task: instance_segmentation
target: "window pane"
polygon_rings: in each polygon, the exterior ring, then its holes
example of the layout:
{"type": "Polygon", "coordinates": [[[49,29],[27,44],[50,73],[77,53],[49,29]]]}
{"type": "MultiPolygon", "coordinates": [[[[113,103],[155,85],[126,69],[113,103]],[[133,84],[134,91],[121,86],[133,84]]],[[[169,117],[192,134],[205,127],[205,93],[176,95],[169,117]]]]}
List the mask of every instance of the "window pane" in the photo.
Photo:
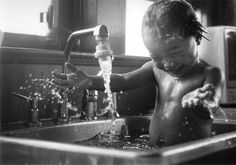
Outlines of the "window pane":
{"type": "Polygon", "coordinates": [[[0,3],[0,28],[2,31],[16,33],[31,34],[40,35],[44,35],[48,32],[48,28],[46,23],[40,23],[40,12],[46,12],[48,8],[51,3],[51,0],[1,0],[0,3]]]}
{"type": "Polygon", "coordinates": [[[125,49],[125,53],[126,55],[143,56],[149,56],[149,54],[146,48],[143,43],[142,37],[141,30],[142,19],[144,14],[146,10],[153,2],[145,0],[126,0],[126,35],[125,44],[126,42],[125,49]]]}

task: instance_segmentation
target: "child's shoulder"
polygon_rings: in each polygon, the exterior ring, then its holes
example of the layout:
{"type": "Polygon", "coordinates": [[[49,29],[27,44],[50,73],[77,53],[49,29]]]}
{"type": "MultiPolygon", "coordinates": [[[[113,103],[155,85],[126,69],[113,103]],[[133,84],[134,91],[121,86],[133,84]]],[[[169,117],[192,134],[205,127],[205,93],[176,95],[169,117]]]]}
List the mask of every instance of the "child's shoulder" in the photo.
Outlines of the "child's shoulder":
{"type": "Polygon", "coordinates": [[[205,71],[205,73],[213,74],[213,73],[217,74],[221,74],[221,71],[219,67],[212,65],[201,59],[200,62],[202,65],[205,71]]]}
{"type": "Polygon", "coordinates": [[[223,77],[222,71],[221,71],[219,67],[212,65],[203,60],[200,60],[200,62],[202,65],[203,66],[206,78],[217,79],[215,78],[219,79],[222,79],[223,77]]]}

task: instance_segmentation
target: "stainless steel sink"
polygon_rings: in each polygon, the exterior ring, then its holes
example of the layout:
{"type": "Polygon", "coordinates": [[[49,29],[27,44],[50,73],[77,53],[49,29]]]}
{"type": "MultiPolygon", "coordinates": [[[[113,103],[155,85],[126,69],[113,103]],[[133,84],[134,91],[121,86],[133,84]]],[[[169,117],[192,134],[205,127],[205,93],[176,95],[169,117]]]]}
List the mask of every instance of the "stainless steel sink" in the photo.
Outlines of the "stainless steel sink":
{"type": "MultiPolygon", "coordinates": [[[[3,132],[0,137],[1,157],[2,164],[71,164],[158,164],[169,164],[182,163],[216,153],[221,151],[225,151],[233,148],[235,152],[236,142],[236,122],[230,120],[226,123],[224,120],[216,119],[213,126],[212,137],[194,141],[150,151],[130,150],[124,150],[109,148],[104,148],[93,146],[85,146],[73,144],[74,142],[89,139],[101,132],[109,130],[112,126],[111,120],[106,120],[86,122],[54,126],[38,128],[30,128],[13,131],[3,132]]],[[[148,116],[139,116],[135,117],[117,118],[114,129],[117,133],[121,132],[123,125],[127,125],[129,133],[136,132],[143,134],[149,133],[148,132],[150,117],[148,116]]]]}

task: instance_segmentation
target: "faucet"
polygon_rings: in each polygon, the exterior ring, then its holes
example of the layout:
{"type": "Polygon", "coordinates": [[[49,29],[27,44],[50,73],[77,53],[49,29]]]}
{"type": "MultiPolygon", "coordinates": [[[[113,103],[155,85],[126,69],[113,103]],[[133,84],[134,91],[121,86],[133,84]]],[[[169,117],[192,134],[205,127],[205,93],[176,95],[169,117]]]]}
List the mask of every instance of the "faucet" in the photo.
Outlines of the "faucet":
{"type": "MultiPolygon", "coordinates": [[[[64,52],[65,58],[65,62],[69,62],[70,60],[70,55],[75,39],[77,39],[83,36],[88,36],[93,35],[98,44],[96,48],[96,52],[95,52],[94,56],[99,59],[100,58],[104,58],[107,56],[111,56],[113,53],[111,49],[109,44],[108,39],[109,36],[107,27],[104,25],[95,26],[97,27],[81,30],[79,30],[72,33],[69,37],[66,44],[64,52]]],[[[62,71],[64,74],[65,70],[64,65],[63,66],[62,71]]]]}
{"type": "MultiPolygon", "coordinates": [[[[65,63],[70,61],[70,57],[73,45],[75,40],[83,36],[89,36],[93,35],[94,36],[96,41],[97,41],[96,51],[94,54],[94,56],[98,59],[99,63],[100,61],[104,61],[111,57],[113,53],[111,49],[110,50],[109,40],[109,36],[107,27],[104,25],[99,25],[97,26],[92,28],[81,30],[76,31],[71,34],[68,39],[65,47],[64,52],[65,58],[64,63],[62,67],[62,72],[66,74],[65,63]]],[[[60,114],[59,121],[62,121],[60,122],[65,123],[69,121],[68,110],[67,106],[66,105],[68,101],[67,95],[64,93],[62,96],[60,110],[60,114]]],[[[93,117],[93,115],[89,117],[91,117],[90,119],[94,118],[93,117]]]]}

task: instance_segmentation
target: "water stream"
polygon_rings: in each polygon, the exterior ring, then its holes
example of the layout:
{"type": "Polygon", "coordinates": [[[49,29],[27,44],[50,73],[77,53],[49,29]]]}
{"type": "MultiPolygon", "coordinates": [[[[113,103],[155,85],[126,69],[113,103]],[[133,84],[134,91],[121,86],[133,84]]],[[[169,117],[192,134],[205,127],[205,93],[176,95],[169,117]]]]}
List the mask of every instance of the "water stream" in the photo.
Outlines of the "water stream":
{"type": "Polygon", "coordinates": [[[102,77],[103,77],[105,90],[104,92],[106,95],[106,99],[105,97],[104,101],[107,105],[104,109],[105,112],[109,112],[110,113],[111,121],[111,129],[107,135],[111,138],[108,138],[112,141],[113,141],[115,137],[115,133],[114,129],[115,125],[115,121],[116,117],[119,117],[119,115],[114,105],[114,101],[112,93],[110,86],[110,77],[112,73],[112,58],[113,57],[109,56],[104,59],[99,59],[99,63],[101,71],[102,77]]]}

